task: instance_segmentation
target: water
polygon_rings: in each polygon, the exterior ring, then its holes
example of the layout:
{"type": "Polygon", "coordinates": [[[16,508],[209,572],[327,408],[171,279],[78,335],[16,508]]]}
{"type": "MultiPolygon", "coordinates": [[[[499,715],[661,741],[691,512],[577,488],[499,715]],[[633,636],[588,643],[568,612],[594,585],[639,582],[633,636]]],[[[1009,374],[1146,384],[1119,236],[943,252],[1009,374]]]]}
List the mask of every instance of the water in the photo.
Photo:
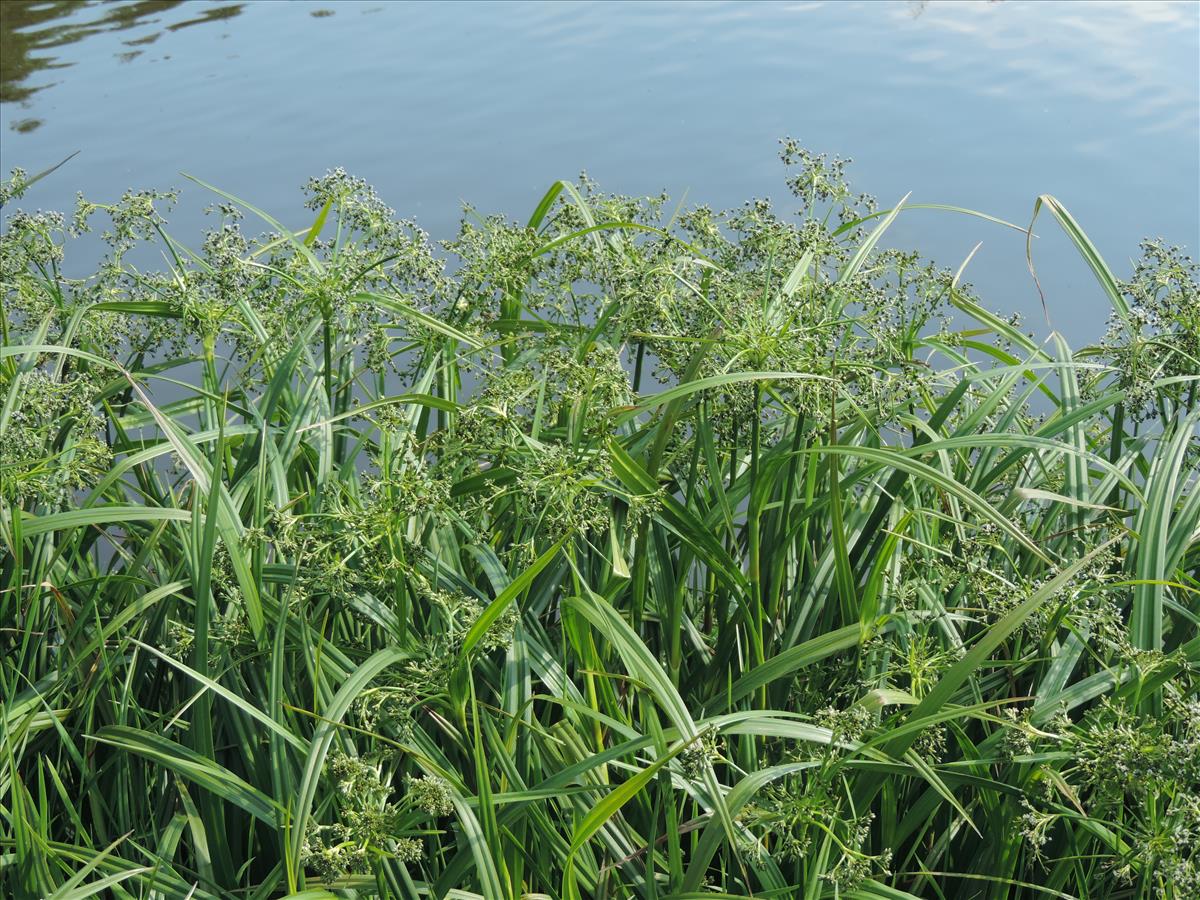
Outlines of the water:
{"type": "MultiPolygon", "coordinates": [[[[985,2],[612,4],[323,2],[317,3],[5,3],[0,4],[0,165],[39,170],[79,149],[79,156],[28,194],[27,205],[69,210],[77,189],[102,200],[131,187],[181,186],[185,170],[301,225],[299,185],[337,164],[371,181],[390,204],[441,239],[454,234],[462,202],[524,218],[552,180],[587,170],[606,190],[642,194],[662,190],[719,208],[766,195],[788,205],[775,142],[790,133],[814,150],[854,157],[854,184],[888,204],[912,190],[912,201],[960,204],[1025,224],[1038,193],[1053,193],[1073,212],[1119,276],[1127,273],[1141,237],[1158,235],[1196,251],[1200,243],[1200,6],[1195,3],[985,2]]],[[[1030,330],[1046,331],[1019,234],[945,213],[915,211],[901,217],[889,239],[954,268],[983,240],[967,274],[990,307],[1026,313],[1030,330]]],[[[1054,325],[1079,345],[1101,334],[1109,307],[1086,269],[1048,218],[1039,222],[1035,254],[1054,325]]],[[[198,236],[206,197],[192,186],[172,227],[178,237],[198,236]]]]}

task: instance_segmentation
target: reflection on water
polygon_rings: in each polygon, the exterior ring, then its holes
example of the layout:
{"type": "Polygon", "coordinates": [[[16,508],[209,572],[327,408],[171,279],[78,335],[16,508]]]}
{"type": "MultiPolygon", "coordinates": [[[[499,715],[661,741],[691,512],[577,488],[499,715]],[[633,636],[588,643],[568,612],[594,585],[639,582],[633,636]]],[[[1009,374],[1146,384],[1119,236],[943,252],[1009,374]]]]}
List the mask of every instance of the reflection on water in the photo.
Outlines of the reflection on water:
{"type": "MultiPolygon", "coordinates": [[[[117,53],[118,60],[129,62],[141,55],[147,46],[155,43],[163,34],[192,26],[231,19],[242,11],[244,3],[237,3],[204,7],[181,0],[142,0],[126,3],[68,0],[49,2],[42,0],[4,0],[0,5],[0,101],[26,104],[34,94],[56,84],[52,72],[73,66],[72,62],[64,60],[60,49],[99,33],[144,30],[144,34],[122,41],[123,46],[130,48],[117,53]]],[[[11,127],[18,132],[28,133],[44,123],[41,118],[28,117],[14,120],[11,127]]]]}

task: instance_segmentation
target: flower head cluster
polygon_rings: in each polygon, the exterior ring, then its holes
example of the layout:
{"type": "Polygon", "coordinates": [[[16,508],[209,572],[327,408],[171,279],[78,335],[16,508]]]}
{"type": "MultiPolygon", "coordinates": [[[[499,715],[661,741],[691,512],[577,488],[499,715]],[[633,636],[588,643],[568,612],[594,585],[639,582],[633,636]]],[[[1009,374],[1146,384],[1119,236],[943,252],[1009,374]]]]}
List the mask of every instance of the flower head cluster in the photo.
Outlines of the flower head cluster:
{"type": "Polygon", "coordinates": [[[336,782],[339,814],[337,819],[329,824],[308,823],[302,850],[301,862],[328,882],[348,874],[370,872],[374,863],[387,858],[413,863],[423,857],[420,839],[406,835],[402,806],[388,801],[393,789],[385,778],[382,761],[371,761],[338,753],[328,762],[328,774],[336,782]]]}
{"type": "Polygon", "coordinates": [[[435,775],[426,775],[406,778],[406,800],[414,806],[427,814],[436,818],[443,818],[454,814],[453,795],[449,784],[445,779],[435,775]]]}
{"type": "Polygon", "coordinates": [[[1113,314],[1108,331],[1100,344],[1103,353],[1115,373],[1116,386],[1126,392],[1126,409],[1135,419],[1147,419],[1169,404],[1175,407],[1196,399],[1196,380],[1200,375],[1200,268],[1181,250],[1158,241],[1145,241],[1142,245],[1142,258],[1137,262],[1132,277],[1121,285],[1128,312],[1113,314]]]}
{"type": "Polygon", "coordinates": [[[112,452],[103,435],[103,420],[95,410],[97,383],[84,372],[56,378],[50,371],[36,369],[14,376],[0,371],[0,395],[7,396],[14,387],[19,401],[13,406],[0,449],[0,495],[6,503],[37,505],[45,509],[57,509],[70,502],[77,492],[87,489],[111,464],[112,452]]]}

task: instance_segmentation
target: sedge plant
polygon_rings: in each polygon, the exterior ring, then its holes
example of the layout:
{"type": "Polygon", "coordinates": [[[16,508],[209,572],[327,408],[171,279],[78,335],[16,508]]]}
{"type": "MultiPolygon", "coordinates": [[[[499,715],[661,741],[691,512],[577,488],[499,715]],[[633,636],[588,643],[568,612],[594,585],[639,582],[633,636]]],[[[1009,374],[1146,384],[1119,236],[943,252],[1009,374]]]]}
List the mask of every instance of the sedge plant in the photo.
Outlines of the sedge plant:
{"type": "Polygon", "coordinates": [[[784,142],[795,215],[760,200],[727,212],[604,193],[588,178],[555,183],[524,222],[467,210],[458,236],[439,245],[340,169],[305,186],[312,221],[300,231],[213,187],[215,224],[195,247],[168,230],[175,193],[130,192],[114,202],[81,202],[73,217],[11,211],[33,179],[12,173],[0,252],[0,893],[51,898],[723,898],[1186,898],[1200,895],[1200,446],[1200,307],[1195,266],[1178,250],[1152,242],[1126,282],[1118,280],[1062,204],[1042,196],[1034,214],[1067,230],[1113,318],[1102,343],[1075,351],[1057,334],[1041,342],[982,304],[963,277],[882,242],[906,200],[885,211],[847,186],[843,164],[784,142]],[[94,229],[107,249],[89,277],[68,276],[70,237],[94,229]]]}

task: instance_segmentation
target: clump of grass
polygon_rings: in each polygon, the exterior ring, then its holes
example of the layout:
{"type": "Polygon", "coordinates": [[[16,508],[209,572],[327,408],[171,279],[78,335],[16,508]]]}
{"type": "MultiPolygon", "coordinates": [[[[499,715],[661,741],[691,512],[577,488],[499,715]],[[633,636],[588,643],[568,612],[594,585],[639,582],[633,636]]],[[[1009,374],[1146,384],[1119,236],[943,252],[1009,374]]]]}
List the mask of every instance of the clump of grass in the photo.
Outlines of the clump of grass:
{"type": "MultiPolygon", "coordinates": [[[[958,273],[878,245],[896,214],[850,192],[843,165],[786,143],[796,214],[759,201],[725,213],[603,193],[588,178],[554,184],[526,223],[468,213],[458,236],[440,247],[340,169],[307,185],[313,224],[300,232],[217,190],[216,224],[194,249],[167,231],[173,194],[130,192],[113,204],[82,202],[74,218],[11,212],[0,245],[4,305],[0,426],[0,884],[7,895],[35,897],[630,897],[1192,897],[1200,893],[1200,635],[1197,271],[1178,251],[1150,244],[1128,283],[1118,282],[1060,203],[1039,199],[1076,242],[1114,309],[1104,344],[1073,353],[1058,335],[1042,345],[979,303],[958,273]],[[91,278],[64,275],[67,235],[97,227],[110,250],[91,278]]],[[[27,180],[17,171],[2,199],[19,196],[27,180]]]]}

